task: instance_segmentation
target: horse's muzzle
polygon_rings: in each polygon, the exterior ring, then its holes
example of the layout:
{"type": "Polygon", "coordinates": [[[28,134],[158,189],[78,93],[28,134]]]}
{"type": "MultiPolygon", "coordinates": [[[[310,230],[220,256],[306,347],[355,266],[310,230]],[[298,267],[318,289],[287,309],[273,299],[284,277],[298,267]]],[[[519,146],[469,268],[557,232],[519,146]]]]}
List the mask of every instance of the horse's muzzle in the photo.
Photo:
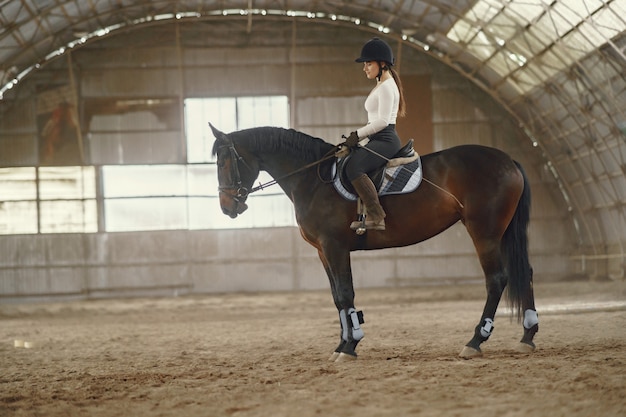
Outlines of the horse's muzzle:
{"type": "Polygon", "coordinates": [[[227,193],[220,193],[220,203],[223,213],[233,219],[244,212],[248,209],[248,205],[240,198],[227,193]]]}
{"type": "Polygon", "coordinates": [[[229,216],[230,218],[235,219],[238,215],[243,213],[244,212],[248,209],[248,205],[245,203],[237,202],[234,209],[230,209],[226,207],[222,207],[222,209],[223,213],[229,216]]]}

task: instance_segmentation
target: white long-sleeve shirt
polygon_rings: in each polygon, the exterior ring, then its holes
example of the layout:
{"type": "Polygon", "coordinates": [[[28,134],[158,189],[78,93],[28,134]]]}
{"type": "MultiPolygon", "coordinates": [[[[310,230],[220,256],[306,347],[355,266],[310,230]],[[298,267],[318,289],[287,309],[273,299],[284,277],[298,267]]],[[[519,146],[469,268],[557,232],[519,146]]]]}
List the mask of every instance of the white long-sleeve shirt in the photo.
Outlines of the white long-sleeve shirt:
{"type": "Polygon", "coordinates": [[[400,95],[399,90],[393,78],[389,78],[379,83],[369,94],[364,104],[366,110],[368,115],[368,124],[358,129],[357,130],[358,137],[362,139],[378,132],[386,127],[390,124],[395,124],[398,112],[400,95]]]}

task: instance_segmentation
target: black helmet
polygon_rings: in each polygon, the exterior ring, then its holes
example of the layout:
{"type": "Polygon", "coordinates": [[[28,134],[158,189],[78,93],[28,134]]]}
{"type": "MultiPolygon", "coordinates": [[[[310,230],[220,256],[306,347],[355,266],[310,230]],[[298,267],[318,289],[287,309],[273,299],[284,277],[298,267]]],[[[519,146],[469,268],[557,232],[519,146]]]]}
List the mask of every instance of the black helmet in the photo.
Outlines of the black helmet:
{"type": "Polygon", "coordinates": [[[392,50],[390,46],[386,42],[381,39],[376,37],[367,42],[362,48],[360,57],[355,60],[355,62],[382,61],[386,62],[388,65],[393,66],[394,62],[394,58],[392,50]]]}

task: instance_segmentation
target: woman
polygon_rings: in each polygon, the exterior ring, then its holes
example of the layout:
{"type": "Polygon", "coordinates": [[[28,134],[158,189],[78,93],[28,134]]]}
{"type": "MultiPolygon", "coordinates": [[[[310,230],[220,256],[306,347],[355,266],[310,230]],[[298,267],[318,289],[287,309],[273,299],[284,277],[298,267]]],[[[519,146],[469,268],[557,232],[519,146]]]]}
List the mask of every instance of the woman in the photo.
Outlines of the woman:
{"type": "MultiPolygon", "coordinates": [[[[365,224],[366,229],[385,230],[384,219],[386,215],[379,201],[377,191],[367,173],[384,165],[388,159],[393,157],[401,147],[401,143],[395,129],[396,118],[405,114],[405,105],[401,82],[398,74],[392,67],[394,63],[394,57],[390,46],[384,41],[378,38],[373,38],[363,46],[360,57],[354,61],[363,63],[363,69],[368,79],[376,79],[376,85],[369,94],[364,104],[368,115],[368,123],[350,134],[345,143],[349,147],[353,150],[345,168],[347,176],[365,206],[367,213],[365,224]],[[357,146],[358,142],[367,137],[370,141],[363,147],[357,146]]],[[[362,226],[362,222],[353,222],[350,227],[354,230],[362,226]]]]}

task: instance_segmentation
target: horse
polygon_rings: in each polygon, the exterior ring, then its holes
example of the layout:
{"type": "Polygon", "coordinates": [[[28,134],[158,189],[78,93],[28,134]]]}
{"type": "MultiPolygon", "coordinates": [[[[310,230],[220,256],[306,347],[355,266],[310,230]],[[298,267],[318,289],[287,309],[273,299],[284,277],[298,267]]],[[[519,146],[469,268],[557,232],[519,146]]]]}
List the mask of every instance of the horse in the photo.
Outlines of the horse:
{"type": "Polygon", "coordinates": [[[357,359],[356,346],[364,338],[362,312],[355,309],[350,256],[351,251],[401,247],[419,243],[441,233],[459,221],[463,223],[473,242],[486,282],[487,297],[482,315],[469,342],[461,349],[460,356],[467,359],[482,355],[481,345],[492,335],[496,311],[505,289],[512,313],[523,326],[523,335],[517,346],[517,351],[529,353],[535,350],[533,339],[539,327],[533,292],[533,271],[529,262],[527,229],[529,224],[531,196],[528,178],[521,165],[499,149],[478,145],[462,145],[421,156],[424,182],[411,193],[381,197],[381,203],[386,213],[386,231],[368,230],[363,234],[357,234],[349,227],[355,216],[357,203],[341,196],[323,173],[330,173],[338,146],[296,130],[273,127],[254,127],[225,134],[209,123],[215,138],[212,153],[216,159],[220,205],[223,213],[234,219],[247,209],[246,201],[249,194],[264,186],[252,187],[261,170],[268,173],[293,203],[297,223],[302,237],[317,250],[329,281],[334,303],[339,313],[340,341],[329,360],[342,362],[357,359]]]}

